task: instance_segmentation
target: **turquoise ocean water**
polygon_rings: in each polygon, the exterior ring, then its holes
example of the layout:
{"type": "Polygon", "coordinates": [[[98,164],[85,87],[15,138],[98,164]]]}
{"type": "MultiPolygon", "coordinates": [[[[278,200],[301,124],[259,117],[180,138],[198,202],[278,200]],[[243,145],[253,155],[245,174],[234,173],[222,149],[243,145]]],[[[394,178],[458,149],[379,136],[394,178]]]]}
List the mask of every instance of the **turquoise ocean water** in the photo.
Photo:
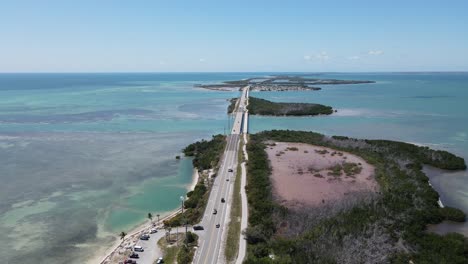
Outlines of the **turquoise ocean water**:
{"type": "MultiPolygon", "coordinates": [[[[193,88],[195,83],[209,83],[264,75],[269,73],[201,73],[143,74],[0,74],[0,216],[0,244],[9,246],[0,248],[0,257],[12,263],[69,263],[72,258],[76,263],[112,242],[120,231],[127,231],[144,221],[148,212],[163,214],[179,206],[178,197],[185,192],[192,179],[192,168],[190,159],[174,160],[185,145],[216,133],[223,133],[228,121],[226,113],[227,99],[237,96],[238,92],[219,92],[193,88]]],[[[323,78],[374,80],[375,84],[321,86],[324,90],[308,92],[254,92],[250,95],[276,101],[315,102],[333,106],[339,111],[333,116],[294,118],[251,117],[250,132],[272,129],[312,130],[330,135],[344,135],[363,138],[379,138],[405,141],[451,151],[468,159],[468,73],[398,73],[370,74],[323,74],[315,76],[323,78]]],[[[464,172],[449,173],[430,170],[432,184],[440,193],[444,204],[459,207],[468,213],[468,174],[464,172]]],[[[468,225],[442,225],[439,231],[458,231],[468,235],[468,225]]]]}

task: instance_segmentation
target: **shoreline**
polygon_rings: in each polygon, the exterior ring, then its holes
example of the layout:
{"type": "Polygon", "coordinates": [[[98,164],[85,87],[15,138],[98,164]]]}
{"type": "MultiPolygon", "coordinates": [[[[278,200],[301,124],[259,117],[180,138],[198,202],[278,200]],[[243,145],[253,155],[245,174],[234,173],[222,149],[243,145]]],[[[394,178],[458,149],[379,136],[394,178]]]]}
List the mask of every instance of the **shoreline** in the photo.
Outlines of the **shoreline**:
{"type": "MultiPolygon", "coordinates": [[[[115,254],[118,254],[120,250],[124,249],[132,243],[132,241],[142,233],[147,231],[153,227],[146,222],[137,226],[129,231],[124,239],[122,240],[116,236],[116,240],[112,246],[101,252],[103,253],[96,252],[96,255],[86,262],[91,264],[92,263],[113,263],[111,261],[115,254]]],[[[160,218],[160,223],[169,218],[173,217],[175,214],[179,213],[180,209],[175,210],[166,212],[164,216],[160,218]]],[[[160,224],[157,226],[158,228],[162,225],[160,224]]]]}
{"type": "MultiPolygon", "coordinates": [[[[108,248],[104,250],[95,253],[95,255],[86,262],[91,264],[98,263],[104,264],[105,263],[112,263],[113,258],[116,254],[120,256],[119,252],[135,242],[132,241],[142,233],[149,231],[153,226],[149,225],[147,221],[137,226],[129,231],[125,239],[121,240],[120,238],[116,237],[116,241],[108,248]]],[[[180,212],[180,207],[171,211],[165,212],[163,216],[160,219],[159,223],[156,227],[159,229],[163,226],[162,223],[166,220],[172,218],[180,212]]],[[[187,192],[193,191],[199,179],[198,169],[194,167],[192,174],[192,182],[187,187],[187,192]]]]}
{"type": "Polygon", "coordinates": [[[193,170],[192,177],[192,181],[191,185],[188,186],[188,191],[193,191],[198,183],[200,175],[199,177],[199,174],[198,169],[194,167],[193,170]]]}

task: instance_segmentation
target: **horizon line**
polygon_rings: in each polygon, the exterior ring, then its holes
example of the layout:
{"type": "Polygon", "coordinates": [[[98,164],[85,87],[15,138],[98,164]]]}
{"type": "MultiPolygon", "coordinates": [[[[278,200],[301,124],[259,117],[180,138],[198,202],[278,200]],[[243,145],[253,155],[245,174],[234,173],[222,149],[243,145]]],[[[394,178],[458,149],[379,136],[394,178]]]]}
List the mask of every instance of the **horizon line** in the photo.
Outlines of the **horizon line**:
{"type": "Polygon", "coordinates": [[[455,71],[435,70],[428,71],[66,71],[62,72],[48,71],[28,72],[30,71],[20,72],[0,72],[0,74],[163,74],[192,73],[196,74],[207,73],[279,73],[320,74],[355,73],[468,73],[468,70],[455,71]]]}

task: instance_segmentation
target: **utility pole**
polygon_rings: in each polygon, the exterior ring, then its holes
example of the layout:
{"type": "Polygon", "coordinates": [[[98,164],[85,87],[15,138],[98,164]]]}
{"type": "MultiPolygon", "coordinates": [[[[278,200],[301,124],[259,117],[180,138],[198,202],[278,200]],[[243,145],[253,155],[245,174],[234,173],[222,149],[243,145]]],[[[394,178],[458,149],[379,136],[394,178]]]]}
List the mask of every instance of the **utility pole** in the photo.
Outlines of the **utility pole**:
{"type": "Polygon", "coordinates": [[[181,203],[182,213],[182,219],[184,220],[182,220],[185,226],[185,238],[187,235],[187,223],[185,215],[183,214],[184,210],[184,204],[185,198],[184,196],[180,196],[181,203]]]}

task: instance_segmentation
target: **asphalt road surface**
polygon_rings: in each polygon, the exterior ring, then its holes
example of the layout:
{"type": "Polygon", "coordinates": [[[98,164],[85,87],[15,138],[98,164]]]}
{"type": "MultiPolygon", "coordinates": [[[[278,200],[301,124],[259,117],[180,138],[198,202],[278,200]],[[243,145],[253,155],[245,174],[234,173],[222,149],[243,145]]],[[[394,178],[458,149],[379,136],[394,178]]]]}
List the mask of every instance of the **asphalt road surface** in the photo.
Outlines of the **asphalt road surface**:
{"type": "Polygon", "coordinates": [[[240,137],[242,130],[242,126],[245,103],[248,87],[244,87],[240,100],[238,111],[234,113],[235,118],[231,134],[227,138],[227,146],[216,177],[213,184],[207,206],[201,224],[205,229],[200,237],[200,246],[195,255],[194,259],[194,263],[207,264],[212,264],[225,263],[225,257],[221,253],[224,246],[225,238],[229,221],[229,213],[231,205],[231,199],[238,162],[238,149],[240,137]],[[227,201],[224,203],[220,202],[223,197],[227,201]],[[218,211],[214,215],[214,209],[218,211]],[[219,224],[219,229],[215,226],[219,224]],[[229,172],[230,168],[234,171],[229,172]]]}

